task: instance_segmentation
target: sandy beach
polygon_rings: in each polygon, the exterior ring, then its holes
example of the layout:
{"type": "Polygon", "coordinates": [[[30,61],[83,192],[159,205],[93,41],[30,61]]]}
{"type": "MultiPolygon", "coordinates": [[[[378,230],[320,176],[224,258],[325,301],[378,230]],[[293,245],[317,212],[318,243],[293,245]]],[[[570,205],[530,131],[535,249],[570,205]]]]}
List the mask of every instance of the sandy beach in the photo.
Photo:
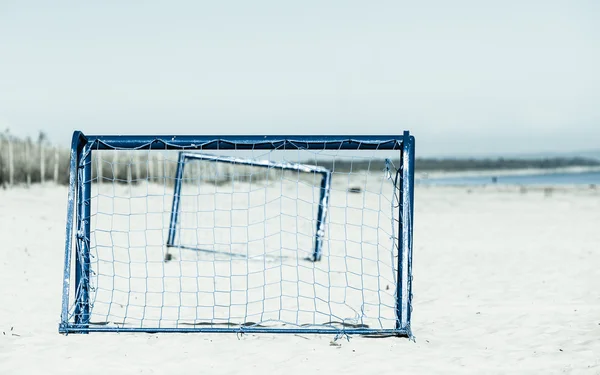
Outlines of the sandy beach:
{"type": "Polygon", "coordinates": [[[0,266],[0,374],[129,374],[134,373],[177,374],[200,373],[222,374],[313,373],[391,374],[406,371],[421,374],[444,373],[489,374],[518,373],[547,373],[600,374],[600,190],[588,187],[536,188],[502,187],[417,187],[415,217],[413,341],[403,338],[342,338],[333,342],[331,336],[300,335],[170,334],[124,334],[102,333],[63,336],[56,332],[60,315],[67,191],[64,186],[35,185],[30,188],[17,188],[0,191],[0,236],[3,240],[0,266]]]}

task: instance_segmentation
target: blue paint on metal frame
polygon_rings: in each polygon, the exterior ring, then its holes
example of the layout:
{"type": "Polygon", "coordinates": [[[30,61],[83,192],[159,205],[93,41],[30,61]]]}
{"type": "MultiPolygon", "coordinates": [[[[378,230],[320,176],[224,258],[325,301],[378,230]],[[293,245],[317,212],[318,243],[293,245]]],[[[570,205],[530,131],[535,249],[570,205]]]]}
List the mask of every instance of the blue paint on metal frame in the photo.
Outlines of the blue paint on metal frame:
{"type": "Polygon", "coordinates": [[[87,143],[78,154],[78,191],[77,228],[76,239],[77,248],[75,264],[76,300],[74,313],[75,325],[79,327],[87,327],[90,316],[89,288],[90,262],[90,232],[91,212],[90,208],[91,202],[91,151],[87,143]]]}
{"type": "Polygon", "coordinates": [[[316,228],[316,234],[313,258],[312,261],[321,261],[323,240],[325,233],[325,228],[326,216],[329,209],[329,200],[331,185],[331,172],[327,171],[323,176],[320,188],[320,196],[316,228]]]}
{"type": "MultiPolygon", "coordinates": [[[[331,183],[331,171],[326,168],[318,166],[285,162],[276,162],[268,160],[256,160],[234,157],[230,157],[188,152],[180,152],[179,154],[175,182],[172,207],[167,245],[167,253],[164,260],[169,260],[168,253],[168,247],[177,247],[189,249],[191,247],[184,247],[176,245],[175,241],[177,226],[179,220],[181,193],[185,163],[188,159],[210,161],[240,165],[256,166],[313,173],[318,173],[322,175],[319,204],[316,226],[315,243],[311,260],[314,261],[321,261],[323,239],[325,232],[325,225],[328,208],[331,183]]],[[[201,249],[194,249],[200,251],[208,251],[201,249]]]]}
{"type": "Polygon", "coordinates": [[[412,280],[413,276],[412,269],[412,261],[414,237],[414,195],[415,173],[415,152],[416,143],[415,138],[407,133],[408,141],[410,145],[409,168],[409,181],[410,207],[408,211],[410,212],[410,220],[408,233],[410,237],[409,244],[407,248],[408,253],[407,257],[408,261],[407,263],[408,271],[408,303],[406,307],[407,311],[407,323],[406,328],[412,337],[411,327],[410,326],[412,311],[412,300],[413,296],[412,291],[412,280]]]}
{"type": "MultiPolygon", "coordinates": [[[[383,335],[412,336],[410,323],[412,308],[412,262],[414,203],[414,180],[415,140],[407,131],[401,136],[218,136],[87,136],[77,130],[73,135],[71,147],[70,180],[68,197],[62,306],[59,333],[118,332],[174,332],[187,333],[191,332],[266,333],[293,333],[383,335]],[[277,328],[253,326],[223,327],[207,327],[145,328],[96,326],[89,323],[91,304],[89,300],[91,183],[91,150],[114,150],[155,149],[157,148],[175,150],[241,150],[268,149],[349,150],[400,150],[402,167],[401,173],[398,254],[398,279],[396,309],[397,323],[395,329],[341,328],[332,327],[316,328],[307,327],[289,328],[277,328]],[[75,290],[75,310],[73,316],[69,316],[69,296],[71,289],[75,290]],[[75,250],[75,288],[71,287],[71,258],[75,250]],[[76,237],[74,250],[72,239],[76,237]]],[[[320,236],[327,212],[331,175],[328,171],[322,181],[314,259],[320,259],[322,240],[320,236]]],[[[183,164],[181,158],[178,165],[176,184],[180,189],[183,173],[183,164]]],[[[178,218],[171,216],[169,243],[173,244],[174,238],[170,235],[178,218]]],[[[174,208],[180,204],[174,199],[174,208]]]]}
{"type": "Polygon", "coordinates": [[[61,317],[61,321],[59,327],[59,332],[66,333],[69,325],[69,300],[71,269],[71,261],[73,232],[75,216],[75,204],[77,200],[76,194],[78,183],[78,166],[79,154],[83,147],[87,141],[82,132],[77,131],[73,134],[70,153],[69,186],[66,224],[65,254],[63,284],[63,293],[61,317]]]}
{"type": "MultiPolygon", "coordinates": [[[[185,161],[186,159],[186,154],[182,152],[179,154],[177,166],[176,173],[174,188],[173,200],[171,213],[170,220],[169,232],[167,242],[167,254],[168,252],[168,247],[174,246],[175,242],[176,228],[179,217],[180,208],[180,202],[182,182],[185,161]]],[[[169,260],[166,256],[164,260],[169,260]]]]}
{"type": "Polygon", "coordinates": [[[412,337],[410,323],[412,304],[412,259],[413,237],[414,199],[414,137],[410,136],[409,132],[404,132],[402,144],[401,160],[400,205],[400,211],[398,248],[398,279],[396,309],[396,328],[404,330],[412,337]]]}
{"type": "Polygon", "coordinates": [[[296,150],[300,149],[313,150],[400,150],[402,146],[402,140],[397,136],[290,136],[174,136],[106,136],[92,135],[87,137],[89,142],[93,144],[94,150],[111,150],[115,149],[136,150],[154,149],[158,148],[172,150],[191,150],[195,149],[210,150],[270,150],[277,149],[296,150]]]}
{"type": "Polygon", "coordinates": [[[324,334],[347,335],[403,336],[406,337],[411,337],[411,332],[403,329],[382,329],[360,328],[305,328],[301,327],[297,328],[286,328],[246,326],[232,327],[225,328],[217,327],[187,327],[161,328],[122,327],[96,326],[90,325],[89,328],[81,329],[67,327],[64,333],[95,332],[109,332],[132,333],[136,332],[145,333],[196,333],[200,332],[207,333],[227,333],[246,334],[259,333],[282,334],[324,334]]]}

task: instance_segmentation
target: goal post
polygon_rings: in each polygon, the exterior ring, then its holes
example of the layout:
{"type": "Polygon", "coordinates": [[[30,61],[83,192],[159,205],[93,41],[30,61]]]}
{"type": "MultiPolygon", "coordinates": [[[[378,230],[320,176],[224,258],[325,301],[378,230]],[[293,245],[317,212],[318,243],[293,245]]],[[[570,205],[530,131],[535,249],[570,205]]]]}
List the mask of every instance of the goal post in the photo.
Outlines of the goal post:
{"type": "Polygon", "coordinates": [[[76,130],[72,138],[68,199],[60,333],[119,332],[203,332],[356,334],[411,336],[415,140],[409,133],[386,136],[151,136],[86,135],[76,130]]]}
{"type": "Polygon", "coordinates": [[[321,176],[315,234],[314,249],[309,259],[313,261],[319,261],[321,258],[321,251],[323,240],[325,220],[328,208],[329,196],[331,180],[331,171],[326,168],[319,166],[286,162],[279,162],[268,160],[258,160],[212,155],[194,152],[180,152],[178,159],[174,186],[173,201],[170,219],[170,223],[165,260],[166,261],[171,259],[169,251],[169,247],[176,247],[199,251],[214,251],[212,250],[202,249],[197,246],[187,246],[184,244],[178,244],[176,240],[177,234],[177,225],[179,221],[180,207],[185,168],[189,161],[200,161],[231,164],[235,166],[245,166],[260,167],[270,169],[278,169],[284,171],[295,171],[300,173],[317,174],[321,176]]]}

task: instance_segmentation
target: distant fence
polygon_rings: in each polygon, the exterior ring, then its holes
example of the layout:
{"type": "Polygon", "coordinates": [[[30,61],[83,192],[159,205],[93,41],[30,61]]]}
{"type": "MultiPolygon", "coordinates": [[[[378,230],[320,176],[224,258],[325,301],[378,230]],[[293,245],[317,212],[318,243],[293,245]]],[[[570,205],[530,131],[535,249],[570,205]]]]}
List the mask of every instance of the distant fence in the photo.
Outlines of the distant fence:
{"type": "MultiPolygon", "coordinates": [[[[0,134],[0,187],[28,186],[32,184],[52,182],[56,184],[67,185],[69,181],[70,152],[67,148],[52,145],[42,137],[36,143],[29,138],[24,140],[6,133],[0,134]]],[[[112,152],[105,153],[101,152],[93,154],[94,174],[93,178],[97,178],[100,183],[109,179],[121,183],[134,183],[144,179],[171,181],[176,169],[177,155],[165,157],[162,151],[145,155],[140,152],[112,152]]]]}
{"type": "MultiPolygon", "coordinates": [[[[56,184],[65,185],[69,184],[69,173],[70,153],[68,149],[52,145],[44,141],[33,142],[29,139],[24,140],[4,134],[0,134],[0,187],[28,186],[32,184],[52,182],[56,184]]],[[[97,151],[92,154],[92,178],[99,183],[137,184],[144,181],[173,186],[178,162],[178,151],[157,150],[153,152],[143,151],[97,151]]],[[[226,163],[206,163],[192,162],[186,170],[185,178],[187,182],[201,181],[205,183],[218,185],[230,183],[234,180],[238,182],[246,181],[258,182],[278,179],[284,177],[280,174],[290,173],[271,168],[235,165],[226,163]]],[[[304,179],[311,177],[302,175],[304,179]]]]}
{"type": "Polygon", "coordinates": [[[34,142],[30,139],[24,140],[19,139],[10,135],[2,134],[0,137],[0,186],[7,187],[18,185],[30,185],[34,183],[38,183],[53,182],[57,184],[67,184],[69,179],[68,175],[69,153],[67,150],[50,144],[44,140],[38,142],[34,142]]]}

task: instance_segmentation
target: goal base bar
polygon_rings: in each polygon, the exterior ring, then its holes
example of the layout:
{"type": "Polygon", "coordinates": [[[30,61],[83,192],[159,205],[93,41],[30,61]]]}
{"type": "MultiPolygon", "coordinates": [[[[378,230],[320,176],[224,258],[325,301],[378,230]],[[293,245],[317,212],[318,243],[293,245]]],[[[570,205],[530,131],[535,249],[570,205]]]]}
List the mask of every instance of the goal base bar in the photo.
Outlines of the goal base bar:
{"type": "MultiPolygon", "coordinates": [[[[248,255],[241,253],[236,253],[225,251],[216,250],[208,249],[204,249],[195,247],[176,245],[167,245],[165,246],[169,249],[177,249],[193,251],[195,252],[209,254],[214,254],[219,256],[258,261],[265,259],[269,259],[269,261],[273,261],[283,259],[296,259],[308,261],[315,262],[319,260],[314,257],[314,253],[309,256],[301,257],[290,257],[278,255],[272,255],[266,252],[258,255],[248,255]]],[[[167,252],[164,258],[165,262],[172,260],[173,252],[167,252]]],[[[278,251],[271,251],[271,253],[276,254],[278,251]]]]}
{"type": "Polygon", "coordinates": [[[220,328],[199,327],[181,328],[145,328],[123,327],[84,327],[67,326],[59,328],[59,333],[65,334],[74,333],[104,332],[127,333],[196,333],[200,332],[205,333],[229,333],[246,334],[259,333],[282,334],[330,334],[353,335],[364,335],[412,337],[410,329],[349,329],[305,328],[292,328],[288,329],[282,328],[250,327],[220,328]]]}

